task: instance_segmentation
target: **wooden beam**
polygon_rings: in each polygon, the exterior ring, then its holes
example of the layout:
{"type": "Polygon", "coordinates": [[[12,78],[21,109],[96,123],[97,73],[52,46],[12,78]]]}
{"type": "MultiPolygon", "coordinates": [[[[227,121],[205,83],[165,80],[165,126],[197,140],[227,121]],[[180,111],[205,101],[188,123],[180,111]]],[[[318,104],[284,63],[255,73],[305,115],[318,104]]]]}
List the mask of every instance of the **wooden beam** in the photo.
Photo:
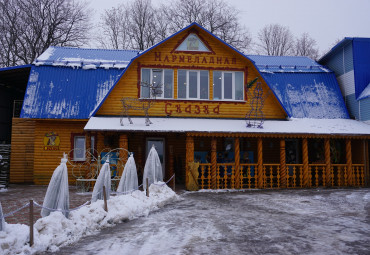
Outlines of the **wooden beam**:
{"type": "MultiPolygon", "coordinates": [[[[173,145],[169,145],[169,169],[168,174],[169,176],[167,177],[171,178],[173,176],[174,172],[174,150],[173,145]]],[[[171,183],[174,188],[175,179],[174,177],[173,180],[172,179],[171,183]]],[[[167,185],[170,186],[170,185],[171,184],[167,185]]]]}
{"type": "Polygon", "coordinates": [[[346,155],[346,159],[347,177],[347,184],[348,186],[352,186],[356,184],[353,181],[353,177],[352,160],[352,154],[351,141],[352,140],[348,139],[345,141],[346,155]]]}
{"type": "Polygon", "coordinates": [[[280,142],[280,173],[279,171],[280,179],[280,188],[286,188],[287,186],[287,179],[286,162],[286,158],[285,139],[281,139],[280,142]]]}
{"type": "Polygon", "coordinates": [[[302,152],[303,170],[303,187],[311,187],[311,177],[309,174],[309,168],[308,149],[308,142],[306,138],[305,137],[302,141],[302,152]]]}
{"type": "Polygon", "coordinates": [[[258,188],[263,188],[263,145],[262,138],[258,138],[257,144],[257,148],[258,166],[258,171],[257,175],[258,179],[258,188]]]}
{"type": "Polygon", "coordinates": [[[215,137],[212,137],[211,144],[211,187],[212,189],[216,189],[217,187],[217,141],[215,137]]]}
{"type": "Polygon", "coordinates": [[[189,163],[194,162],[194,138],[191,136],[187,136],[186,139],[186,175],[185,186],[188,187],[189,183],[189,171],[190,171],[189,167],[189,163]]]}
{"type": "Polygon", "coordinates": [[[330,187],[331,185],[332,178],[331,173],[331,163],[330,146],[330,141],[329,139],[325,139],[324,141],[324,145],[325,163],[325,186],[330,187]]]}
{"type": "Polygon", "coordinates": [[[235,187],[236,189],[240,189],[241,185],[240,180],[241,182],[240,173],[240,142],[239,138],[234,138],[234,152],[235,158],[235,187]]]}
{"type": "MultiPolygon", "coordinates": [[[[94,151],[92,150],[91,149],[91,134],[90,132],[86,132],[85,136],[86,146],[86,150],[89,150],[85,152],[86,157],[87,156],[86,160],[88,165],[90,165],[92,158],[91,151],[94,151]]],[[[88,167],[85,172],[85,178],[87,178],[89,174],[90,170],[89,167],[88,167]]]]}
{"type": "Polygon", "coordinates": [[[365,175],[365,186],[370,186],[370,173],[369,150],[369,140],[363,140],[364,146],[364,155],[365,175]]]}

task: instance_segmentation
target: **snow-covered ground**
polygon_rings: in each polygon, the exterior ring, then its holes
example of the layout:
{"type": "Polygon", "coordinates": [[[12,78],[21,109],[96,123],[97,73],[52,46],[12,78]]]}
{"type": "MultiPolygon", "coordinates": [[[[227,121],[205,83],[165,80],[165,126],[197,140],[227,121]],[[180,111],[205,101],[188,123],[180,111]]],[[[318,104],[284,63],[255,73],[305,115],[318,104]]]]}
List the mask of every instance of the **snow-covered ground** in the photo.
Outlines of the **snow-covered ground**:
{"type": "Polygon", "coordinates": [[[166,185],[150,185],[150,197],[146,197],[145,192],[139,191],[135,191],[128,195],[121,195],[113,197],[108,201],[108,213],[103,210],[103,201],[100,200],[70,213],[69,219],[66,219],[61,212],[54,212],[47,216],[36,221],[34,227],[34,245],[30,248],[28,244],[29,238],[29,226],[22,224],[5,224],[5,231],[0,231],[0,255],[17,254],[31,254],[46,251],[56,251],[59,247],[76,242],[82,237],[87,235],[96,234],[103,228],[114,226],[115,224],[142,216],[147,216],[152,211],[154,211],[168,203],[177,200],[178,196],[166,185]]]}
{"type": "Polygon", "coordinates": [[[299,190],[254,190],[238,192],[192,192],[184,193],[180,202],[171,204],[146,217],[139,218],[129,222],[118,224],[111,228],[104,229],[97,235],[84,238],[74,245],[62,248],[56,254],[236,254],[370,254],[370,189],[321,189],[299,190]]]}

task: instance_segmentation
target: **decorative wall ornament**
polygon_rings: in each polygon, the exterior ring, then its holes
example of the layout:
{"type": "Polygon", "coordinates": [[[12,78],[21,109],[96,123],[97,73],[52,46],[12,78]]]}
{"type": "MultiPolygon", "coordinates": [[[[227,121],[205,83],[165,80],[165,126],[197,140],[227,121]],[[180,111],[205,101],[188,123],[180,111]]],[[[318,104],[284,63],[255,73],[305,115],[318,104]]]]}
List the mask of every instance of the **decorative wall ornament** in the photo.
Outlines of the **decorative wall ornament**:
{"type": "Polygon", "coordinates": [[[141,90],[148,88],[149,90],[149,97],[145,98],[137,98],[125,97],[121,99],[123,109],[121,113],[120,122],[121,126],[123,126],[123,118],[126,117],[128,118],[130,124],[133,124],[132,120],[129,114],[130,109],[131,110],[140,110],[144,112],[145,116],[145,122],[146,126],[148,126],[153,123],[150,121],[149,116],[149,109],[155,104],[156,98],[157,96],[162,94],[162,84],[155,85],[144,82],[141,82],[141,90]]]}
{"type": "Polygon", "coordinates": [[[261,128],[263,128],[264,119],[264,115],[262,110],[264,106],[264,102],[265,98],[263,96],[263,91],[261,82],[257,82],[257,83],[253,91],[253,95],[250,101],[251,110],[250,111],[246,116],[246,127],[261,128]]]}
{"type": "Polygon", "coordinates": [[[43,137],[44,150],[59,150],[60,140],[60,138],[58,134],[52,131],[50,132],[45,134],[44,139],[43,137]]]}

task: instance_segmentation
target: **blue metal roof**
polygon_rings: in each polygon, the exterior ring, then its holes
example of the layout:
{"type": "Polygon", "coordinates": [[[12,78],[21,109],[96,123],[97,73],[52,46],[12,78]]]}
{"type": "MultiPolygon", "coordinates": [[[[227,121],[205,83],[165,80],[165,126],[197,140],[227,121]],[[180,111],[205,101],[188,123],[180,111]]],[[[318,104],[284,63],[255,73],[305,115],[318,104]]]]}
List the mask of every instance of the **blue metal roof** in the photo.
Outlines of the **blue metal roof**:
{"type": "Polygon", "coordinates": [[[328,73],[324,72],[318,73],[293,73],[285,72],[283,73],[262,73],[263,77],[270,87],[275,93],[280,101],[288,112],[289,116],[296,118],[313,118],[324,119],[345,118],[349,118],[349,116],[346,108],[337,82],[334,73],[328,73]]]}
{"type": "Polygon", "coordinates": [[[120,69],[125,68],[132,58],[133,58],[139,54],[139,51],[135,50],[119,50],[97,49],[71,48],[73,47],[59,47],[51,46],[33,62],[36,66],[43,65],[64,66],[75,67],[83,67],[91,69],[98,68],[116,68],[120,69]]]}
{"type": "Polygon", "coordinates": [[[300,72],[298,73],[305,72],[311,73],[322,72],[331,72],[327,69],[313,60],[307,57],[297,56],[275,56],[253,55],[248,55],[249,58],[255,62],[255,64],[260,71],[261,72],[300,72]]]}
{"type": "Polygon", "coordinates": [[[59,119],[88,119],[92,113],[115,83],[117,82],[123,71],[119,69],[104,69],[100,68],[93,70],[75,69],[68,67],[42,66],[32,66],[28,83],[21,114],[21,118],[59,119]]]}

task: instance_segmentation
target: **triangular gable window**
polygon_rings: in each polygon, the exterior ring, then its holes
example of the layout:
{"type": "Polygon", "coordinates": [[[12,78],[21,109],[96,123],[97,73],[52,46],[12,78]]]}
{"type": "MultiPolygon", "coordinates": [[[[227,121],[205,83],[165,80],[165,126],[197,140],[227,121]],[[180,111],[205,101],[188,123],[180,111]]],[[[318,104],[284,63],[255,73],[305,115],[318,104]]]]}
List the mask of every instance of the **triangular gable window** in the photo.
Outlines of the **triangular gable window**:
{"type": "Polygon", "coordinates": [[[196,34],[191,33],[177,48],[176,51],[190,51],[207,52],[211,52],[199,38],[196,34]]]}

